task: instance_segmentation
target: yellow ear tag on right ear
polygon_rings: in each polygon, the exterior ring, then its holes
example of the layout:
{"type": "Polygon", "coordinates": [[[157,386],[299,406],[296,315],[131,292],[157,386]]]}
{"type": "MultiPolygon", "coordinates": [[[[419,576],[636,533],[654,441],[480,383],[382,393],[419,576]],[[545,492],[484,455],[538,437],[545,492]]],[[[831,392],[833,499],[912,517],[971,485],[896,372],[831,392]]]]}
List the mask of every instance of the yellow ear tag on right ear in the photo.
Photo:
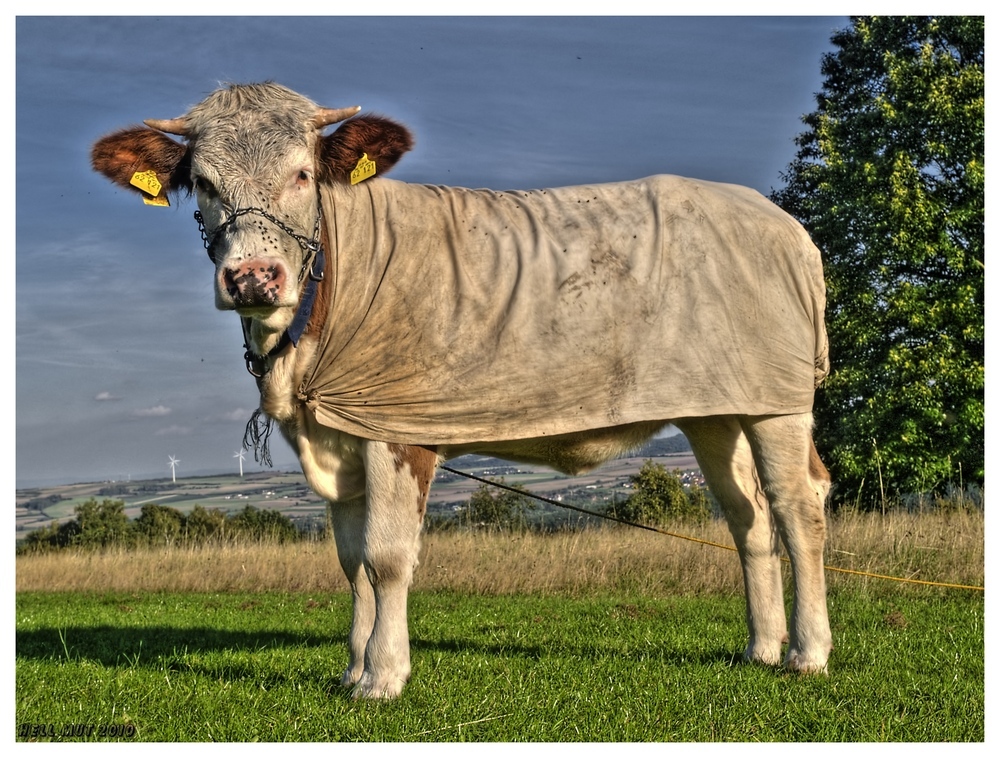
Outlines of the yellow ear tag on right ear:
{"type": "Polygon", "coordinates": [[[142,172],[135,172],[130,180],[130,184],[136,187],[151,196],[156,197],[162,188],[161,182],[157,179],[155,171],[149,170],[142,172]]]}
{"type": "Polygon", "coordinates": [[[169,201],[166,195],[153,197],[152,198],[143,196],[143,200],[144,204],[148,205],[165,207],[169,207],[169,201]]]}
{"type": "Polygon", "coordinates": [[[376,174],[376,163],[368,157],[366,152],[359,160],[355,168],[351,173],[350,178],[351,185],[356,184],[376,174]]]}

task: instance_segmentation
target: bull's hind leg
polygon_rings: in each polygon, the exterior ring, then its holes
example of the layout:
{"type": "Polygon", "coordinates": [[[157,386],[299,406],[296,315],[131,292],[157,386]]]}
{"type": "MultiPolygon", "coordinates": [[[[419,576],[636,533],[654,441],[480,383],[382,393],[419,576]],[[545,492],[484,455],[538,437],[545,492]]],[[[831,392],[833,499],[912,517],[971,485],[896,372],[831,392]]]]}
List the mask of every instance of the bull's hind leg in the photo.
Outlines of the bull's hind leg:
{"type": "Polygon", "coordinates": [[[366,514],[366,499],[362,496],[349,501],[330,503],[331,520],[340,564],[351,586],[353,601],[353,613],[349,636],[349,663],[341,678],[341,685],[346,687],[355,685],[362,677],[365,652],[375,619],[375,596],[363,564],[364,531],[366,514]]]}
{"type": "Polygon", "coordinates": [[[795,589],[790,638],[784,664],[790,669],[805,672],[824,672],[832,645],[828,616],[823,558],[825,535],[824,502],[830,486],[829,476],[816,453],[812,440],[812,414],[798,414],[787,416],[743,417],[741,423],[749,441],[760,478],[770,503],[774,519],[791,561],[795,589]]]}
{"type": "Polygon", "coordinates": [[[389,698],[398,696],[410,675],[410,656],[407,617],[407,597],[414,569],[418,561],[419,539],[430,484],[437,461],[436,455],[423,449],[369,442],[365,444],[366,496],[367,506],[363,537],[363,565],[374,595],[374,621],[365,647],[363,671],[353,691],[354,697],[389,698]]]}
{"type": "Polygon", "coordinates": [[[756,477],[752,451],[737,419],[731,416],[679,420],[677,425],[687,437],[708,485],[723,510],[741,561],[746,593],[746,619],[750,637],[744,656],[747,660],[770,665],[781,663],[782,645],[787,639],[787,631],[780,564],[780,547],[766,498],[756,477]]]}

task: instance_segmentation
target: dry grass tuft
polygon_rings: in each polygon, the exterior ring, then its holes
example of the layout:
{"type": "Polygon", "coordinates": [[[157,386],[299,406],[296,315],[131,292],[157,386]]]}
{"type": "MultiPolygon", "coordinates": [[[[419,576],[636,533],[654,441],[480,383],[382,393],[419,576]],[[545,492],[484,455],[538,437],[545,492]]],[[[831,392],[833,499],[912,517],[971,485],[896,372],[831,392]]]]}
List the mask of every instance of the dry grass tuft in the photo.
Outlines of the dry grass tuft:
{"type": "Polygon", "coordinates": [[[318,543],[224,545],[208,548],[152,548],[128,550],[82,551],[66,550],[17,557],[16,587],[18,591],[151,592],[302,591],[340,591],[349,588],[338,563],[335,545],[331,541],[318,543]]]}
{"type": "MultiPolygon", "coordinates": [[[[983,587],[985,582],[985,518],[982,510],[955,510],[927,513],[893,512],[883,515],[878,513],[844,512],[829,520],[826,565],[921,580],[983,587]]],[[[873,586],[886,584],[883,580],[837,574],[829,574],[828,578],[833,586],[844,582],[873,586]]]]}
{"type": "MultiPolygon", "coordinates": [[[[650,595],[742,592],[742,578],[736,552],[624,527],[548,535],[472,533],[459,531],[425,534],[414,590],[448,590],[477,594],[625,592],[650,595]]],[[[92,552],[64,551],[16,558],[16,586],[19,591],[147,592],[305,591],[340,592],[348,589],[332,542],[92,552]]],[[[845,513],[830,519],[827,565],[903,577],[979,586],[984,584],[984,519],[982,511],[959,511],[950,513],[890,514],[845,513]]],[[[700,527],[677,527],[674,531],[729,546],[733,543],[722,521],[713,521],[700,527]]],[[[829,573],[830,587],[847,585],[880,588],[888,584],[883,580],[829,573]]]]}
{"type": "MultiPolygon", "coordinates": [[[[461,592],[485,594],[548,593],[580,594],[593,591],[625,591],[643,594],[725,592],[742,592],[742,578],[736,553],[650,532],[620,528],[612,528],[548,535],[531,533],[506,536],[453,532],[429,536],[425,541],[415,587],[430,590],[451,589],[461,592]]],[[[701,538],[731,545],[731,539],[721,522],[682,530],[701,538]]]]}

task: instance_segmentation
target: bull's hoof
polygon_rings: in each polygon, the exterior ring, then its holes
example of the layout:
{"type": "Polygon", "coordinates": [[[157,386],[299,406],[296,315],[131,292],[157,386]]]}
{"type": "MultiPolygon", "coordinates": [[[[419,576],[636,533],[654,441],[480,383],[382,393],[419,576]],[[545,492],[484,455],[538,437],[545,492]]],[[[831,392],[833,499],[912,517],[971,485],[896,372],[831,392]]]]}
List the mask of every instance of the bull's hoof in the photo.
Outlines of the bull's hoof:
{"type": "Polygon", "coordinates": [[[751,643],[746,649],[744,653],[744,660],[749,663],[753,663],[770,667],[776,667],[781,665],[782,657],[781,651],[782,647],[780,643],[776,645],[764,645],[751,643]]]}
{"type": "Polygon", "coordinates": [[[354,687],[351,693],[352,699],[393,699],[400,696],[406,681],[398,677],[392,677],[386,680],[379,680],[369,674],[365,673],[354,687]]]}
{"type": "Polygon", "coordinates": [[[817,675],[828,676],[827,660],[827,656],[811,656],[801,651],[789,650],[784,662],[784,667],[788,670],[796,673],[817,675]]]}
{"type": "Polygon", "coordinates": [[[340,686],[343,688],[350,688],[355,686],[360,680],[362,676],[362,671],[349,668],[343,672],[340,682],[340,686]]]}

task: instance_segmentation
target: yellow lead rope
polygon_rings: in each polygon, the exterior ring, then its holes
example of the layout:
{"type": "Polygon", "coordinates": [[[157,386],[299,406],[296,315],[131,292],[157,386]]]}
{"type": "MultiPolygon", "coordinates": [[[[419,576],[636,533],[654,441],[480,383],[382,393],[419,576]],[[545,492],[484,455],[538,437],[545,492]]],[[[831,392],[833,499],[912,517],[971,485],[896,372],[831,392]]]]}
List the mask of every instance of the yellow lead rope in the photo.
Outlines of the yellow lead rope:
{"type": "MultiPolygon", "coordinates": [[[[508,485],[487,479],[446,466],[442,464],[439,468],[451,473],[562,508],[572,510],[592,516],[676,538],[714,547],[736,552],[735,547],[672,532],[662,529],[629,521],[564,503],[519,489],[508,485]]],[[[898,582],[983,592],[985,588],[981,586],[974,586],[897,577],[824,565],[824,569],[828,571],[898,582]]],[[[781,561],[791,563],[787,557],[782,557],[781,561]]]]}

